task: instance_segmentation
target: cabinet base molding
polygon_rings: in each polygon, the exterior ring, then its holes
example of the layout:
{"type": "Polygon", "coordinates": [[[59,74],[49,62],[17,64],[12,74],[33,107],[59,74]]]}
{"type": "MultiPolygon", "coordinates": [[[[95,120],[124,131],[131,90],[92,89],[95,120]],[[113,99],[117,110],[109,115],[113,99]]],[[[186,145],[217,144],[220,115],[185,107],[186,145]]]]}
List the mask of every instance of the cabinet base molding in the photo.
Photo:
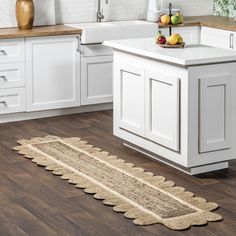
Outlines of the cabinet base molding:
{"type": "Polygon", "coordinates": [[[194,167],[190,168],[186,168],[182,166],[170,161],[165,158],[163,158],[135,145],[128,143],[123,143],[123,145],[134,150],[139,152],[151,158],[152,159],[159,161],[172,167],[190,175],[196,175],[208,172],[210,172],[225,169],[229,168],[229,161],[216,163],[211,164],[194,167]]]}
{"type": "Polygon", "coordinates": [[[73,114],[91,112],[105,110],[109,110],[113,108],[113,104],[112,103],[108,103],[106,104],[102,104],[86,106],[71,108],[61,109],[44,111],[30,112],[14,113],[12,114],[0,115],[0,123],[16,122],[17,121],[29,120],[43,118],[60,116],[73,114]]]}

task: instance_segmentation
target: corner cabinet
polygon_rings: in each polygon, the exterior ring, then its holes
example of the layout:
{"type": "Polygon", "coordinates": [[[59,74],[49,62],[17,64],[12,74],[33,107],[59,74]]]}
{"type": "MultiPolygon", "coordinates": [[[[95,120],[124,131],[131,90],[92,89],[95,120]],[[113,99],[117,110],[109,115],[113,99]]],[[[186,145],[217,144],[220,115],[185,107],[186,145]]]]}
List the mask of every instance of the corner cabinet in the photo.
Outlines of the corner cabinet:
{"type": "Polygon", "coordinates": [[[80,54],[78,49],[80,45],[80,37],[68,35],[70,36],[54,36],[50,37],[28,38],[26,40],[26,95],[26,103],[27,111],[34,111],[55,109],[64,108],[75,107],[80,105],[80,54]]]}

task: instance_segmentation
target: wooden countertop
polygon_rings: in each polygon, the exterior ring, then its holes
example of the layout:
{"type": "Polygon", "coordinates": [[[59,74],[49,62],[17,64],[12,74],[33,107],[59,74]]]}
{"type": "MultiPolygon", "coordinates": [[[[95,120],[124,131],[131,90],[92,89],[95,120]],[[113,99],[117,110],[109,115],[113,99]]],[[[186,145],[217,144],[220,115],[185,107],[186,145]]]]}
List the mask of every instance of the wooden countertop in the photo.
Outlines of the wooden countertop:
{"type": "MultiPolygon", "coordinates": [[[[210,16],[199,16],[185,17],[184,27],[191,26],[203,26],[220,29],[232,31],[236,31],[236,20],[234,20],[234,18],[225,17],[217,16],[208,15],[210,16]]],[[[160,28],[166,28],[166,26],[160,25],[160,28]]]]}
{"type": "Polygon", "coordinates": [[[31,37],[49,36],[64,35],[81,34],[83,30],[77,29],[63,25],[56,25],[54,26],[47,26],[35,27],[31,30],[20,30],[17,28],[4,28],[0,29],[0,39],[18,38],[31,37]]]}
{"type": "MultiPolygon", "coordinates": [[[[81,34],[82,30],[81,29],[77,29],[63,25],[56,25],[54,26],[47,26],[35,27],[31,30],[20,30],[17,28],[0,28],[0,39],[19,38],[30,37],[51,36],[62,35],[81,34]]],[[[236,21],[234,21],[234,18],[223,17],[219,16],[193,16],[191,17],[185,17],[185,21],[184,25],[185,27],[190,26],[205,26],[215,28],[232,31],[236,31],[236,21]]],[[[164,28],[167,26],[164,26],[160,25],[160,28],[164,28]]]]}

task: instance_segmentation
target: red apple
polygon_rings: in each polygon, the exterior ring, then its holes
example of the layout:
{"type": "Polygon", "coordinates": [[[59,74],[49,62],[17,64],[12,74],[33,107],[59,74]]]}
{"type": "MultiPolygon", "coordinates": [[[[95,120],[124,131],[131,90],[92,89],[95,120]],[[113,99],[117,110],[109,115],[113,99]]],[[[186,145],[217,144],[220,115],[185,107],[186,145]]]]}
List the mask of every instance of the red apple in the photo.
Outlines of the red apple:
{"type": "Polygon", "coordinates": [[[166,38],[163,36],[162,36],[158,38],[158,43],[161,44],[165,44],[166,42],[166,38]]]}

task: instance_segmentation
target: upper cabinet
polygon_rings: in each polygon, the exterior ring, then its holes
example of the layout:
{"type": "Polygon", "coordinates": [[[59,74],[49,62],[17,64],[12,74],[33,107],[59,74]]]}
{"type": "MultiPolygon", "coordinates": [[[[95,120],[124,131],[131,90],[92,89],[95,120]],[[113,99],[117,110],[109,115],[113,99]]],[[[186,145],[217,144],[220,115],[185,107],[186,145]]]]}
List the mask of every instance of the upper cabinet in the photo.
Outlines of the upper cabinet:
{"type": "Polygon", "coordinates": [[[226,49],[236,50],[236,33],[232,31],[230,31],[218,29],[206,27],[202,27],[201,32],[201,44],[226,49]]]}
{"type": "Polygon", "coordinates": [[[80,105],[80,54],[78,51],[79,43],[79,38],[75,36],[58,36],[54,37],[26,38],[26,67],[27,89],[27,111],[33,111],[53,109],[73,107],[80,105]]]}

